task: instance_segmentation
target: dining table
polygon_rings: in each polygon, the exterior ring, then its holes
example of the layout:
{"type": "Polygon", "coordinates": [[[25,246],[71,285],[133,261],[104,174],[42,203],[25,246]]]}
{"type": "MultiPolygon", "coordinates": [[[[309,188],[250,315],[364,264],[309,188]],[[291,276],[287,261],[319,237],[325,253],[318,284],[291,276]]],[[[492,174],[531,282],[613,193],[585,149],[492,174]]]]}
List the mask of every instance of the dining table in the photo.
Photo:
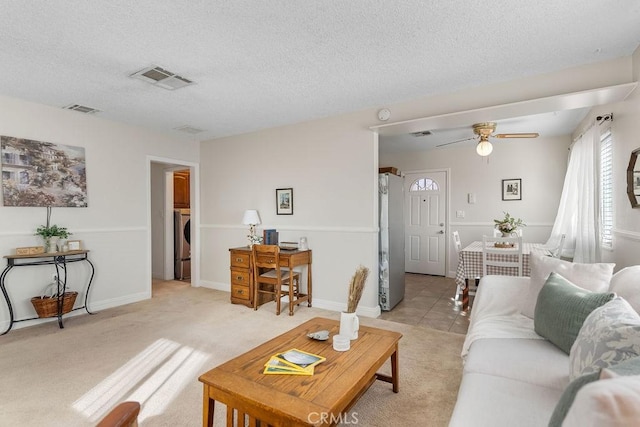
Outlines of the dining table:
{"type": "MultiPolygon", "coordinates": [[[[456,271],[455,281],[463,290],[463,309],[468,308],[468,298],[469,280],[479,281],[483,274],[483,241],[475,241],[459,251],[458,258],[458,265],[456,271]]],[[[530,253],[537,252],[543,255],[550,255],[550,252],[545,248],[545,244],[541,243],[526,243],[522,242],[522,262],[523,260],[522,273],[523,276],[530,276],[530,253]]],[[[517,275],[516,270],[512,267],[500,267],[492,266],[491,274],[508,275],[517,275]]],[[[507,254],[507,250],[505,250],[504,260],[515,256],[512,254],[507,254]]]]}

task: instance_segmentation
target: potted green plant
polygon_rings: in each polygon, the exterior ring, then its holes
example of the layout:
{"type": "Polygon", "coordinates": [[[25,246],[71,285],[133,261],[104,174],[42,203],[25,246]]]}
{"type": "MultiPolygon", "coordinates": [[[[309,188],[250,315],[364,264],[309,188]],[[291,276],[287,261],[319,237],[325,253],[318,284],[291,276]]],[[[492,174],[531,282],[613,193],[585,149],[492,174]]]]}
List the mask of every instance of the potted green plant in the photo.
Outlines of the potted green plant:
{"type": "Polygon", "coordinates": [[[69,232],[66,227],[60,227],[54,224],[55,225],[42,225],[36,229],[35,235],[39,236],[44,240],[45,246],[45,250],[48,252],[57,252],[57,243],[59,239],[67,239],[72,233],[69,232]]]}
{"type": "Polygon", "coordinates": [[[508,212],[504,212],[506,216],[502,219],[494,219],[495,227],[497,229],[501,232],[503,237],[508,237],[517,231],[517,229],[527,225],[519,218],[515,218],[511,216],[508,212]]]}

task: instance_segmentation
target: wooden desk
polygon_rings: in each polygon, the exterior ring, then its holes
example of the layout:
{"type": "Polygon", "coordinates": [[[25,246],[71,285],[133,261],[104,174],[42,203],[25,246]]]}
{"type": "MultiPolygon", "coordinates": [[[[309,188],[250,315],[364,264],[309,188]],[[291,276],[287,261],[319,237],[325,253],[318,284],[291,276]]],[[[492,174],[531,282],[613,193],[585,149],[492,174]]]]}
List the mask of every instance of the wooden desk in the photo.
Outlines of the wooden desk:
{"type": "MultiPolygon", "coordinates": [[[[89,265],[91,269],[90,275],[85,292],[84,304],[80,307],[73,308],[72,311],[81,309],[85,309],[88,314],[93,314],[88,308],[88,297],[95,272],[94,266],[88,258],[88,250],[72,250],[74,251],[48,253],[24,255],[8,255],[3,257],[7,260],[7,265],[0,275],[0,289],[2,292],[9,311],[10,319],[9,324],[6,330],[0,334],[3,335],[10,331],[14,323],[29,320],[39,319],[37,317],[33,317],[15,320],[11,300],[7,291],[5,280],[9,272],[16,267],[46,265],[54,265],[59,282],[61,293],[62,296],[66,290],[67,276],[67,263],[86,261],[89,265]]],[[[58,311],[57,315],[59,327],[63,329],[62,297],[58,297],[58,311]]]]}
{"type": "Polygon", "coordinates": [[[399,392],[398,343],[403,334],[360,325],[358,340],[352,340],[350,350],[343,352],[333,351],[332,340],[320,341],[309,339],[306,333],[329,329],[331,337],[339,332],[339,321],[322,318],[314,318],[287,332],[201,375],[198,380],[203,383],[203,426],[213,426],[215,400],[227,406],[227,426],[256,426],[259,419],[260,425],[283,426],[309,426],[332,425],[349,420],[347,412],[366,391],[376,379],[391,383],[394,393],[399,392]],[[324,362],[316,366],[313,376],[283,375],[263,375],[264,365],[273,354],[295,348],[326,357],[324,362]],[[391,375],[383,375],[376,372],[391,358],[391,375]]]}
{"type": "MultiPolygon", "coordinates": [[[[254,308],[268,301],[269,300],[254,301],[254,286],[252,256],[252,252],[250,248],[246,247],[229,248],[230,254],[231,286],[231,303],[238,304],[243,304],[249,307],[254,308]]],[[[312,300],[312,250],[280,250],[280,266],[292,269],[298,266],[307,266],[307,294],[300,297],[299,302],[307,301],[308,305],[311,306],[312,300]]]]}

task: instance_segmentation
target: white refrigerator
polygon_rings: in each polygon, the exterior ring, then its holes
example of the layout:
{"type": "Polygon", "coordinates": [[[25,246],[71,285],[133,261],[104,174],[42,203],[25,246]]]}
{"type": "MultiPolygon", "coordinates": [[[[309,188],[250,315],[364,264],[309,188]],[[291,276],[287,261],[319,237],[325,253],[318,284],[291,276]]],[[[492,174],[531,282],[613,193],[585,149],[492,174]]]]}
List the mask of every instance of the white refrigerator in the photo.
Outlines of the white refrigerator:
{"type": "Polygon", "coordinates": [[[390,173],[381,173],[379,177],[379,229],[379,303],[383,311],[389,311],[404,298],[405,290],[405,268],[404,215],[404,192],[403,178],[390,173]]]}

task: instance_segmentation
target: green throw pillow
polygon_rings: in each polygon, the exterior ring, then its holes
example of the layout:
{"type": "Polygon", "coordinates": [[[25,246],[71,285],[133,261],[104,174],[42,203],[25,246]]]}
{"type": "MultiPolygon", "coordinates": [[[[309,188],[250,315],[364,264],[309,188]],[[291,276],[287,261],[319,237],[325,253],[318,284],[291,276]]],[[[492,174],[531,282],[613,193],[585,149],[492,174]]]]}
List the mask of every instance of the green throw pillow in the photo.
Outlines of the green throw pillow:
{"type": "Polygon", "coordinates": [[[604,378],[605,371],[610,371],[607,374],[608,377],[617,376],[633,376],[640,375],[640,356],[623,361],[616,365],[611,366],[602,371],[599,369],[595,372],[583,375],[577,378],[569,384],[563,393],[555,408],[548,425],[550,427],[560,427],[562,424],[569,410],[575,399],[577,393],[582,387],[601,378],[604,378]]]}
{"type": "Polygon", "coordinates": [[[606,303],[615,297],[615,293],[598,293],[590,292],[573,284],[557,273],[552,272],[547,279],[538,296],[534,316],[534,329],[537,334],[547,339],[566,353],[569,354],[572,346],[586,317],[595,309],[606,303]]]}
{"type": "Polygon", "coordinates": [[[550,427],[560,427],[570,408],[579,390],[585,385],[599,379],[600,371],[583,375],[577,378],[569,384],[563,393],[555,408],[548,425],[550,427]]]}

